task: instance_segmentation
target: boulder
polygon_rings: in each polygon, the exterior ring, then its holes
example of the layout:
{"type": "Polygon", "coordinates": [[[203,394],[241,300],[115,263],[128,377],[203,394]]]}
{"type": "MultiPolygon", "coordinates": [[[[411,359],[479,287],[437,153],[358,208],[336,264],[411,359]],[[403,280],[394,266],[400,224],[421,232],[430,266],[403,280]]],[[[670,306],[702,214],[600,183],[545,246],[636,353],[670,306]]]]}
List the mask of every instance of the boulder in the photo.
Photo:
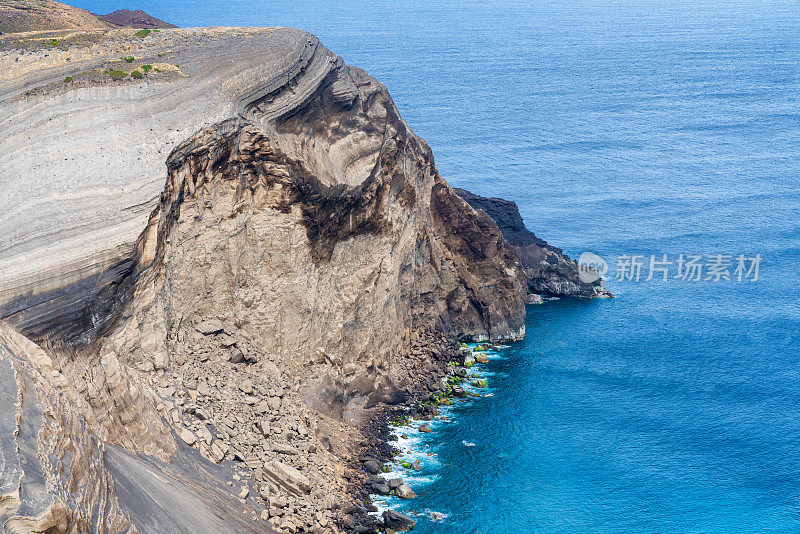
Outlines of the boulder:
{"type": "Polygon", "coordinates": [[[223,461],[226,455],[229,450],[229,446],[225,442],[221,440],[216,440],[211,446],[209,453],[210,457],[214,462],[219,463],[223,461]]]}
{"type": "Polygon", "coordinates": [[[530,293],[527,296],[526,303],[536,305],[543,304],[544,300],[542,296],[538,294],[530,293]]]}
{"type": "Polygon", "coordinates": [[[429,433],[431,432],[431,428],[429,426],[425,425],[421,425],[418,430],[423,433],[429,433]]]}
{"type": "Polygon", "coordinates": [[[397,478],[395,479],[390,479],[389,478],[388,483],[391,489],[395,490],[401,486],[403,485],[403,479],[401,478],[397,478]]]}
{"type": "Polygon", "coordinates": [[[190,430],[184,427],[180,432],[179,436],[187,445],[192,446],[198,441],[198,437],[190,430]]]}
{"type": "Polygon", "coordinates": [[[265,437],[269,436],[271,430],[268,422],[267,421],[262,419],[256,423],[256,426],[261,435],[265,437]]]}
{"type": "Polygon", "coordinates": [[[412,499],[417,497],[414,491],[406,484],[401,484],[396,490],[396,495],[403,499],[412,499]]]}
{"type": "Polygon", "coordinates": [[[311,488],[311,483],[304,475],[294,468],[277,460],[273,460],[264,465],[264,479],[287,490],[291,493],[299,496],[310,493],[311,488]]]}
{"type": "Polygon", "coordinates": [[[387,530],[389,529],[394,532],[404,532],[413,529],[416,523],[413,519],[398,512],[391,510],[385,510],[382,515],[385,526],[387,530]]]}
{"type": "Polygon", "coordinates": [[[489,360],[488,356],[484,353],[478,353],[476,354],[475,354],[474,358],[477,363],[485,364],[489,362],[489,360]]]}
{"type": "Polygon", "coordinates": [[[472,382],[472,385],[478,388],[484,388],[488,386],[488,381],[484,379],[477,379],[472,382]]]}
{"type": "Polygon", "coordinates": [[[377,480],[370,484],[370,488],[371,492],[381,495],[389,495],[391,491],[389,484],[385,480],[381,479],[382,480],[377,480]]]}
{"type": "Polygon", "coordinates": [[[207,319],[209,320],[204,320],[197,324],[195,328],[199,332],[204,335],[209,335],[218,333],[223,331],[223,326],[221,322],[217,319],[207,319]]]}
{"type": "Polygon", "coordinates": [[[367,471],[372,474],[377,474],[382,471],[380,463],[373,459],[369,459],[364,462],[364,466],[367,471]]]}
{"type": "Polygon", "coordinates": [[[470,355],[465,356],[463,365],[467,368],[472,368],[475,363],[476,359],[472,354],[468,354],[470,355]]]}
{"type": "Polygon", "coordinates": [[[211,445],[213,441],[213,437],[211,433],[205,425],[204,425],[197,431],[197,435],[199,439],[206,443],[206,445],[211,445]]]}
{"type": "Polygon", "coordinates": [[[273,451],[284,454],[291,455],[295,455],[299,454],[299,450],[289,444],[283,443],[275,443],[272,447],[273,451]]]}

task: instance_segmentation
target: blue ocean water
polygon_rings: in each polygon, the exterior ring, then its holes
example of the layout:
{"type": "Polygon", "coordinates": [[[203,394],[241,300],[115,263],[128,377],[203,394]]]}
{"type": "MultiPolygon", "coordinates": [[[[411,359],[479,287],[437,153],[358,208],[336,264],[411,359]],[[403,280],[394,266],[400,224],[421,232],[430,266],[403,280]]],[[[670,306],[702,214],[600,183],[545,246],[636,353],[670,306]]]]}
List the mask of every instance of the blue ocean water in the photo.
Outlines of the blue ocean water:
{"type": "Polygon", "coordinates": [[[387,84],[405,119],[433,148],[440,173],[452,184],[482,194],[516,200],[527,223],[539,236],[575,255],[589,249],[614,263],[621,255],[733,255],[762,256],[758,281],[608,280],[616,299],[593,301],[562,300],[528,308],[527,339],[497,354],[485,368],[493,395],[457,406],[432,434],[415,437],[424,466],[413,481],[419,498],[400,504],[405,511],[438,511],[447,517],[437,522],[422,514],[414,532],[459,533],[597,532],[602,533],[705,532],[800,532],[800,149],[800,6],[795,2],[522,1],[332,2],[233,0],[221,1],[79,0],[74,3],[97,12],[136,7],[180,25],[277,25],[307,28],[350,64],[360,66],[387,84]]]}

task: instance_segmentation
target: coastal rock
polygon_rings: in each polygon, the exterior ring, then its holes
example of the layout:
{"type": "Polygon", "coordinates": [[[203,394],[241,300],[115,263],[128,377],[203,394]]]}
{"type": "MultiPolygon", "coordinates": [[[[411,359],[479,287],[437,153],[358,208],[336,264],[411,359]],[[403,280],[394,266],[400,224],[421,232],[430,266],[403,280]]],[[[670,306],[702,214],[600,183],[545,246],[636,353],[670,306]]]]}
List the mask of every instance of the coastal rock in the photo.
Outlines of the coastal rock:
{"type": "Polygon", "coordinates": [[[381,464],[377,461],[373,459],[370,459],[365,461],[363,465],[367,472],[376,475],[382,471],[381,464]]]}
{"type": "MultiPolygon", "coordinates": [[[[578,264],[562,251],[539,238],[532,232],[526,228],[515,202],[499,198],[489,198],[480,196],[463,189],[453,190],[474,208],[483,211],[496,222],[504,237],[514,249],[525,268],[525,276],[529,292],[537,295],[562,296],[573,296],[591,298],[612,296],[610,292],[602,288],[602,278],[588,285],[579,278],[578,264]]],[[[541,303],[534,297],[534,303],[541,303]]]]}
{"type": "Polygon", "coordinates": [[[413,519],[398,512],[392,510],[388,510],[383,512],[382,516],[386,529],[395,532],[404,532],[413,529],[416,523],[413,519]]]}
{"type": "Polygon", "coordinates": [[[372,492],[381,495],[389,495],[391,491],[389,484],[387,484],[385,480],[381,479],[381,480],[373,482],[370,486],[372,492]]]}
{"type": "Polygon", "coordinates": [[[529,293],[527,296],[526,303],[536,305],[543,304],[544,300],[542,296],[534,293],[529,293]]]}
{"type": "Polygon", "coordinates": [[[476,363],[485,364],[489,362],[489,360],[488,355],[483,352],[479,352],[474,355],[474,359],[476,363]]]}
{"type": "Polygon", "coordinates": [[[396,489],[396,494],[399,498],[406,499],[412,499],[417,497],[416,493],[407,485],[403,484],[396,489]]]}
{"type": "Polygon", "coordinates": [[[429,433],[431,432],[431,428],[429,426],[425,425],[421,425],[418,429],[419,432],[424,433],[429,433]]]}

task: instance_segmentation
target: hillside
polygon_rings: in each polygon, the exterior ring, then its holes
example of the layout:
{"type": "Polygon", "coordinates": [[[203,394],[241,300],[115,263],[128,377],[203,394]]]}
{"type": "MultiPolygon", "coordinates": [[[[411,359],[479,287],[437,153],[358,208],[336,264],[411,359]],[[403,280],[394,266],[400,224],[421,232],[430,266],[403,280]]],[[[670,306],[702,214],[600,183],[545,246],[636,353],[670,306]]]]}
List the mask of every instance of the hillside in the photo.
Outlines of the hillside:
{"type": "Polygon", "coordinates": [[[140,10],[133,11],[122,9],[106,15],[96,15],[86,10],[67,5],[53,0],[0,0],[0,34],[27,32],[41,32],[63,30],[101,30],[122,27],[153,29],[175,28],[175,26],[155,18],[140,10]]]}
{"type": "Polygon", "coordinates": [[[110,23],[103,21],[89,11],[71,6],[52,0],[0,0],[0,33],[10,33],[69,29],[88,30],[107,29],[113,27],[110,23]]]}
{"type": "Polygon", "coordinates": [[[106,22],[118,27],[126,27],[148,29],[159,29],[176,28],[176,26],[151,16],[141,10],[134,10],[120,9],[108,14],[103,15],[99,15],[99,18],[106,22]]]}

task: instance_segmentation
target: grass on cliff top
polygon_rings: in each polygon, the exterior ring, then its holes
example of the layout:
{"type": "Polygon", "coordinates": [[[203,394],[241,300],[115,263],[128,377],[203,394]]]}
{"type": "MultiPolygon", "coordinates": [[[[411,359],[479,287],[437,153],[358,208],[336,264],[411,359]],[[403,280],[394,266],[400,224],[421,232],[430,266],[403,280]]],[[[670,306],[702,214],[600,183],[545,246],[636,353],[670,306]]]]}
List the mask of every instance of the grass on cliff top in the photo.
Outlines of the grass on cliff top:
{"type": "Polygon", "coordinates": [[[152,31],[147,29],[143,29],[138,31],[134,34],[136,37],[143,38],[147,37],[151,32],[152,31]]]}

